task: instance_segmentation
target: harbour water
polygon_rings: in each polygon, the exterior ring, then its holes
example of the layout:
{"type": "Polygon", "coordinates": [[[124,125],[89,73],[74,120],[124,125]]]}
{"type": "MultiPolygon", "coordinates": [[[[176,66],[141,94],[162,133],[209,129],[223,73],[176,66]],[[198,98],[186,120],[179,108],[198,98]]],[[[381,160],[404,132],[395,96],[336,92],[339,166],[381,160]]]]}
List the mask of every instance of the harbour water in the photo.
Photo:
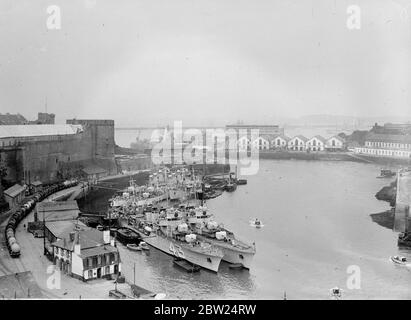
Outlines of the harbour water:
{"type": "MultiPolygon", "coordinates": [[[[375,199],[374,194],[389,182],[384,179],[376,179],[380,169],[378,165],[349,162],[337,162],[289,160],[261,160],[259,174],[247,177],[248,184],[207,202],[207,206],[224,225],[242,239],[256,243],[257,251],[250,271],[229,269],[227,264],[222,263],[218,275],[204,270],[199,273],[187,274],[173,265],[171,257],[154,249],[147,253],[132,252],[122,247],[123,271],[132,282],[134,263],[136,264],[136,283],[155,292],[166,292],[170,298],[203,299],[282,299],[285,291],[288,299],[330,299],[329,289],[337,286],[343,289],[343,299],[375,299],[380,298],[411,299],[411,268],[394,266],[389,260],[390,256],[399,253],[396,233],[373,222],[369,214],[388,210],[388,204],[375,199]],[[349,267],[360,271],[360,289],[348,289],[349,267]],[[265,226],[260,229],[250,227],[249,220],[257,216],[265,226]]],[[[100,191],[93,195],[93,200],[105,206],[109,193],[100,191]]],[[[411,257],[411,253],[401,251],[400,254],[411,257]]]]}

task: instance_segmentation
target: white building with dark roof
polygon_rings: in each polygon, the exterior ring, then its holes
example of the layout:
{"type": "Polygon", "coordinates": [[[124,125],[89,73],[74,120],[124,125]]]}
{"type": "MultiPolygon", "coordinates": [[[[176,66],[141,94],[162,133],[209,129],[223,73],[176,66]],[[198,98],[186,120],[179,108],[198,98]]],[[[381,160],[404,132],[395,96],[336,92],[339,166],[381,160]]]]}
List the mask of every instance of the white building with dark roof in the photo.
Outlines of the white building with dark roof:
{"type": "Polygon", "coordinates": [[[326,143],[325,148],[327,151],[340,151],[345,150],[346,147],[346,143],[345,139],[337,135],[335,136],[333,136],[327,139],[326,143]]]}
{"type": "Polygon", "coordinates": [[[270,141],[267,137],[261,136],[257,137],[252,143],[252,148],[260,150],[269,150],[270,148],[270,141]]]}
{"type": "Polygon", "coordinates": [[[288,149],[292,151],[305,151],[306,149],[306,143],[308,140],[307,138],[301,135],[296,135],[298,136],[295,136],[288,141],[288,149]]]}
{"type": "Polygon", "coordinates": [[[276,135],[271,141],[271,148],[274,149],[283,149],[287,148],[290,138],[285,135],[276,135]]]}
{"type": "Polygon", "coordinates": [[[109,229],[103,232],[93,229],[88,230],[74,230],[67,235],[51,244],[53,255],[53,261],[61,271],[69,275],[84,281],[101,278],[110,278],[121,273],[121,263],[119,251],[115,246],[113,238],[111,239],[109,229]]]}
{"type": "Polygon", "coordinates": [[[311,151],[317,152],[318,151],[324,151],[326,142],[326,139],[319,135],[317,135],[307,140],[306,145],[306,150],[311,151]]]}
{"type": "Polygon", "coordinates": [[[247,138],[247,136],[243,136],[239,138],[237,142],[238,146],[240,150],[247,150],[250,146],[250,139],[247,138]]]}

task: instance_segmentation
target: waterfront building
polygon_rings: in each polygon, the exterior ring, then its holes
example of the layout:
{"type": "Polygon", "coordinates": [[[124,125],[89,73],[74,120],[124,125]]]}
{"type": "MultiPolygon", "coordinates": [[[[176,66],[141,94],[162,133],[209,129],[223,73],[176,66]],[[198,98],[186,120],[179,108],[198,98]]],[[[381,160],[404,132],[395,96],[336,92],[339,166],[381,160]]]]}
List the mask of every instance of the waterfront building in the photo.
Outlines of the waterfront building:
{"type": "Polygon", "coordinates": [[[250,145],[250,139],[249,139],[245,136],[243,136],[239,138],[237,144],[238,142],[239,149],[241,150],[245,150],[249,149],[250,145]]]}
{"type": "Polygon", "coordinates": [[[270,139],[269,141],[267,137],[260,136],[252,142],[252,146],[254,149],[263,150],[269,150],[270,148],[270,139]]]}
{"type": "Polygon", "coordinates": [[[307,138],[301,135],[297,135],[290,139],[288,143],[288,149],[292,151],[305,151],[306,147],[306,143],[308,140],[307,138]]]}
{"type": "Polygon", "coordinates": [[[75,278],[85,281],[101,278],[110,278],[121,273],[121,264],[119,250],[114,246],[114,241],[110,237],[110,231],[108,230],[102,232],[94,229],[88,230],[74,230],[67,235],[51,244],[53,255],[53,260],[56,266],[63,272],[75,278]]]}
{"type": "Polygon", "coordinates": [[[378,134],[391,134],[398,135],[411,134],[411,123],[404,123],[400,124],[386,123],[382,126],[378,125],[378,123],[376,123],[370,131],[373,133],[378,134]]]}
{"type": "Polygon", "coordinates": [[[272,141],[271,139],[271,148],[274,149],[283,149],[287,148],[288,143],[290,140],[290,138],[285,135],[276,135],[272,141]]]}
{"type": "Polygon", "coordinates": [[[108,174],[108,172],[104,169],[96,165],[90,165],[82,169],[82,171],[85,175],[87,180],[90,181],[95,181],[107,176],[108,174]]]}
{"type": "Polygon", "coordinates": [[[400,158],[411,158],[411,135],[401,135],[385,134],[381,134],[369,133],[366,138],[364,146],[356,147],[355,149],[355,153],[360,154],[371,156],[381,157],[400,158]]]}
{"type": "Polygon", "coordinates": [[[311,151],[324,151],[326,142],[326,139],[319,135],[317,135],[313,137],[306,142],[306,150],[311,151]]]}
{"type": "Polygon", "coordinates": [[[38,180],[31,182],[30,187],[31,188],[33,192],[37,192],[41,190],[42,186],[42,182],[38,180]]]}
{"type": "Polygon", "coordinates": [[[5,201],[9,204],[9,208],[11,209],[17,207],[24,197],[26,188],[25,187],[18,184],[14,185],[3,192],[5,201]]]}
{"type": "Polygon", "coordinates": [[[338,136],[333,136],[327,139],[326,142],[325,149],[328,151],[341,151],[345,149],[346,145],[345,139],[337,135],[338,136]]]}

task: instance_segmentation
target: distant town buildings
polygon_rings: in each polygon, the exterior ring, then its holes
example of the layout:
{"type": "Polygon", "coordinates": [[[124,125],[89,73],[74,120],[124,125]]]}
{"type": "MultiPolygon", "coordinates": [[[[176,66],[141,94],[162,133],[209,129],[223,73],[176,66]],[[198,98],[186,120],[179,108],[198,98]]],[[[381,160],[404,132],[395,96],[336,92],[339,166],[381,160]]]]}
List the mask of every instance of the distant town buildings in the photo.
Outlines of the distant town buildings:
{"type": "Polygon", "coordinates": [[[381,126],[376,123],[370,131],[366,135],[364,145],[357,146],[354,150],[356,154],[358,154],[375,157],[397,158],[402,159],[411,158],[411,124],[397,124],[387,123],[381,126]]]}
{"type": "Polygon", "coordinates": [[[411,135],[404,135],[382,134],[377,134],[371,133],[366,137],[365,146],[355,147],[355,153],[360,154],[382,157],[401,158],[411,158],[411,135]]]}
{"type": "Polygon", "coordinates": [[[342,151],[346,150],[346,142],[341,136],[334,136],[327,138],[325,138],[319,135],[309,138],[302,135],[298,135],[290,138],[283,134],[278,135],[261,135],[252,141],[248,136],[241,136],[238,140],[239,149],[244,150],[252,148],[264,151],[273,150],[293,151],[300,152],[304,151],[311,152],[330,151],[328,152],[342,151]]]}
{"type": "Polygon", "coordinates": [[[233,125],[227,125],[225,130],[235,130],[238,134],[238,145],[239,149],[244,150],[252,148],[265,151],[272,150],[305,151],[311,152],[326,151],[342,151],[346,149],[346,144],[344,138],[337,136],[333,136],[327,139],[319,135],[309,138],[302,135],[298,135],[290,138],[284,134],[284,129],[279,127],[278,125],[255,125],[235,124],[233,125]],[[251,137],[251,130],[258,130],[258,138],[251,137]]]}
{"type": "Polygon", "coordinates": [[[411,123],[400,124],[386,123],[382,126],[378,125],[378,123],[375,123],[375,124],[371,130],[372,133],[381,134],[405,135],[411,135],[411,123]]]}
{"type": "Polygon", "coordinates": [[[38,115],[38,119],[33,121],[28,121],[25,117],[18,113],[16,114],[9,114],[11,113],[1,114],[0,112],[0,125],[17,125],[38,124],[54,124],[55,122],[55,114],[50,113],[45,113],[39,112],[38,115]]]}
{"type": "Polygon", "coordinates": [[[21,125],[28,124],[29,122],[26,118],[18,113],[16,114],[8,114],[10,113],[2,114],[0,112],[0,125],[21,125]]]}

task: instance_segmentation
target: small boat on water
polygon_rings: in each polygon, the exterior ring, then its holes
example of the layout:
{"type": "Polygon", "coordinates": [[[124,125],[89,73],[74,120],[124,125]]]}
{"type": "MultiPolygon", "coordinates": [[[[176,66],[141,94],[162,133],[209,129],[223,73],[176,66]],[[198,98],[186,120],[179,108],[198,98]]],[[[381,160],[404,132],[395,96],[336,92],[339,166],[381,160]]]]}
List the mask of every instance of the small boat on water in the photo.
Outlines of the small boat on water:
{"type": "Polygon", "coordinates": [[[376,177],[379,178],[390,178],[396,175],[396,172],[392,171],[388,169],[381,169],[380,176],[376,177]]]}
{"type": "Polygon", "coordinates": [[[331,289],[330,288],[330,293],[332,298],[337,299],[337,300],[341,298],[342,294],[342,290],[340,288],[336,287],[335,287],[331,289]]]}
{"type": "Polygon", "coordinates": [[[250,221],[250,225],[256,228],[260,228],[264,226],[260,220],[256,218],[256,219],[250,221]]]}
{"type": "Polygon", "coordinates": [[[183,269],[190,273],[199,272],[201,268],[201,267],[195,264],[189,262],[183,259],[177,258],[175,259],[174,259],[173,263],[183,269]]]}
{"type": "Polygon", "coordinates": [[[237,184],[232,182],[228,182],[225,187],[225,191],[230,192],[232,192],[236,190],[237,188],[237,184]]]}
{"type": "Polygon", "coordinates": [[[137,245],[139,244],[141,240],[141,236],[136,232],[128,228],[122,227],[124,228],[119,228],[116,233],[116,237],[119,241],[125,245],[131,244],[135,244],[137,245]]]}
{"type": "Polygon", "coordinates": [[[141,246],[133,243],[129,244],[127,244],[127,248],[133,251],[140,251],[143,249],[140,247],[141,246]]]}
{"type": "Polygon", "coordinates": [[[141,241],[139,245],[140,250],[146,250],[146,251],[150,250],[149,246],[146,242],[142,241],[141,241]]]}
{"type": "Polygon", "coordinates": [[[407,260],[405,257],[399,256],[391,256],[390,258],[393,263],[401,265],[406,265],[408,261],[407,260]]]}

